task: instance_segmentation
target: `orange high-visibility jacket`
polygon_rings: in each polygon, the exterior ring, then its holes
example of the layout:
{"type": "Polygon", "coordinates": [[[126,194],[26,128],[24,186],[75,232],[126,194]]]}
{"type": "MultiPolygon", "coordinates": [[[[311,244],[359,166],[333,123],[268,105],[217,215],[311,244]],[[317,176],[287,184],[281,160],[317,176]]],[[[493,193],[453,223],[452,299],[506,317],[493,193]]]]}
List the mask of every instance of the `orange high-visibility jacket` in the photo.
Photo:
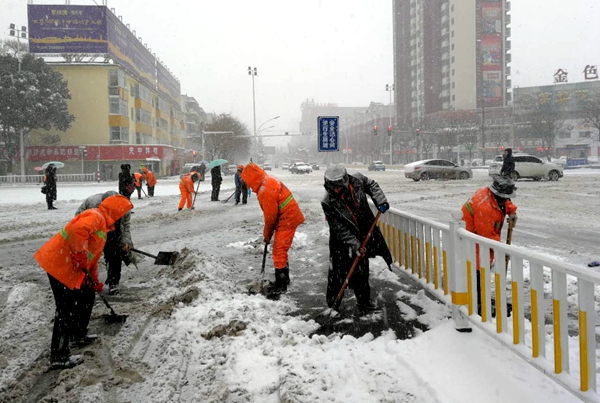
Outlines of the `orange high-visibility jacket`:
{"type": "MultiPolygon", "coordinates": [[[[462,210],[463,215],[462,219],[466,224],[466,229],[471,232],[487,238],[501,242],[501,231],[503,226],[505,215],[501,210],[491,190],[487,186],[477,190],[475,194],[463,205],[462,210]]],[[[506,200],[505,209],[506,207],[506,214],[516,214],[517,207],[509,200],[506,200]]],[[[479,250],[477,247],[477,262],[479,262],[479,250]]],[[[489,259],[493,261],[493,250],[489,259]]],[[[479,263],[476,267],[479,268],[479,263]]]]}
{"type": "Polygon", "coordinates": [[[92,272],[92,277],[97,278],[97,263],[101,256],[105,245],[107,232],[114,229],[114,223],[134,207],[129,199],[121,195],[115,195],[107,198],[96,208],[86,210],[74,218],[35,253],[34,257],[43,269],[60,282],[70,289],[80,288],[86,274],[74,268],[71,259],[71,253],[87,253],[88,258],[86,267],[92,272]]]}
{"type": "Polygon", "coordinates": [[[147,170],[149,169],[145,167],[143,168],[144,176],[145,178],[149,187],[153,187],[155,186],[157,182],[155,174],[151,171],[147,170]]]}
{"type": "Polygon", "coordinates": [[[297,228],[305,219],[298,205],[289,189],[278,179],[269,175],[261,168],[255,164],[251,163],[245,166],[241,174],[242,179],[257,195],[258,200],[264,215],[264,221],[263,238],[271,239],[275,229],[285,230],[297,228]]]}
{"type": "Polygon", "coordinates": [[[184,192],[194,193],[194,182],[191,177],[191,175],[186,175],[181,178],[179,186],[180,191],[183,195],[184,192]]]}
{"type": "Polygon", "coordinates": [[[144,179],[144,175],[143,174],[139,172],[136,172],[132,175],[134,175],[135,181],[135,186],[139,188],[141,185],[144,179]]]}

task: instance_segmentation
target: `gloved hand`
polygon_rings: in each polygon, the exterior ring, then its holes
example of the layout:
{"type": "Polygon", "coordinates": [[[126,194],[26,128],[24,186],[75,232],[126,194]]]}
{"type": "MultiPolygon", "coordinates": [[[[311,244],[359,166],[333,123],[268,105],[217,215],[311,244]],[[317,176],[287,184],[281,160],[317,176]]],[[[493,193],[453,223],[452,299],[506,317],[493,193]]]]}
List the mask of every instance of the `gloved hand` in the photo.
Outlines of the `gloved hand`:
{"type": "Polygon", "coordinates": [[[384,203],[379,206],[378,207],[379,211],[382,211],[380,212],[385,213],[389,208],[390,207],[388,203],[384,203]]]}
{"type": "Polygon", "coordinates": [[[94,291],[99,293],[103,292],[103,288],[104,284],[100,282],[98,282],[91,286],[91,287],[94,291]]]}
{"type": "Polygon", "coordinates": [[[350,247],[351,256],[355,256],[354,255],[361,257],[360,258],[364,257],[365,253],[365,248],[363,248],[360,246],[355,246],[355,245],[350,247]]]}
{"type": "Polygon", "coordinates": [[[269,237],[264,237],[263,239],[264,243],[269,244],[270,244],[271,238],[269,237]]]}
{"type": "Polygon", "coordinates": [[[122,245],[122,250],[126,252],[129,252],[133,246],[132,244],[127,243],[122,245]]]}
{"type": "Polygon", "coordinates": [[[85,252],[72,252],[71,255],[72,263],[75,270],[78,270],[87,269],[87,253],[85,252]]]}
{"type": "Polygon", "coordinates": [[[507,222],[513,221],[513,227],[516,226],[517,220],[517,214],[509,214],[507,218],[507,222]]]}

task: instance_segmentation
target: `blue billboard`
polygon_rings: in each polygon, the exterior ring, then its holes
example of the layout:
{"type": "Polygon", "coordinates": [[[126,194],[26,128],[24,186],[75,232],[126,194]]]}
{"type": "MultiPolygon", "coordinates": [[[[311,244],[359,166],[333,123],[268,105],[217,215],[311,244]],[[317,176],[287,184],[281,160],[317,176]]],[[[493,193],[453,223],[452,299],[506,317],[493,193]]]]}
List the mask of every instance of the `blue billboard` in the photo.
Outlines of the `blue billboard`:
{"type": "Polygon", "coordinates": [[[339,143],[338,139],[339,131],[339,116],[318,116],[318,152],[330,152],[339,151],[339,143]]]}

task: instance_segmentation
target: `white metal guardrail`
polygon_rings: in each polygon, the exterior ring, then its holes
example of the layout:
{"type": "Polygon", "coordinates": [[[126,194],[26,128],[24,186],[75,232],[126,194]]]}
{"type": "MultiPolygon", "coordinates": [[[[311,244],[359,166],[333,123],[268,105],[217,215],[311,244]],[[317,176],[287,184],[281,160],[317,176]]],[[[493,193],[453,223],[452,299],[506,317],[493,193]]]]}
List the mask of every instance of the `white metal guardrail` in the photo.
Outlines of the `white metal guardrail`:
{"type": "MultiPolygon", "coordinates": [[[[14,175],[0,176],[0,184],[9,183],[42,183],[44,174],[40,175],[14,175]]],[[[97,180],[97,173],[89,173],[85,174],[57,174],[57,182],[61,183],[84,182],[92,182],[97,180]]]]}
{"type": "Polygon", "coordinates": [[[400,267],[417,277],[453,307],[453,316],[457,329],[463,330],[473,324],[480,328],[585,400],[600,401],[596,383],[596,315],[595,288],[600,285],[600,273],[546,256],[512,245],[508,245],[475,235],[464,228],[459,210],[448,226],[395,209],[391,209],[381,217],[378,224],[383,233],[395,261],[400,267]],[[477,313],[477,273],[476,248],[480,248],[481,304],[481,317],[477,313]],[[512,303],[512,316],[508,318],[506,306],[507,301],[512,303]],[[505,258],[509,255],[510,262],[505,268],[505,258]],[[490,268],[492,254],[495,268],[490,268]],[[492,317],[492,300],[496,312],[492,317]]]}

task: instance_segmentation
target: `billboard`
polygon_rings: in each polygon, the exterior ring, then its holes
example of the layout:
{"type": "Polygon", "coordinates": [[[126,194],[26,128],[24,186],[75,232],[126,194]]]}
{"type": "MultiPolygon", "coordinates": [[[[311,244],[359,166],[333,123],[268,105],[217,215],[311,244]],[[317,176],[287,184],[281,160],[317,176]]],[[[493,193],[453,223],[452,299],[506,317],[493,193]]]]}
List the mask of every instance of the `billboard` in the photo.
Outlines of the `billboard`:
{"type": "Polygon", "coordinates": [[[156,80],[155,57],[112,12],[106,9],[106,15],[108,42],[108,53],[113,59],[126,68],[152,89],[156,90],[156,80]]]}
{"type": "Polygon", "coordinates": [[[500,38],[483,36],[482,41],[482,48],[483,70],[502,70],[502,39],[500,38]]]}
{"type": "Polygon", "coordinates": [[[179,103],[181,90],[180,87],[180,83],[175,78],[158,60],[156,64],[157,68],[157,77],[158,91],[169,98],[172,102],[179,103]]]}
{"type": "Polygon", "coordinates": [[[501,105],[504,97],[503,90],[503,68],[504,57],[503,42],[503,16],[501,3],[489,0],[481,3],[481,67],[483,78],[483,98],[487,105],[501,105]]]}
{"type": "Polygon", "coordinates": [[[481,4],[482,20],[482,34],[502,34],[502,7],[500,3],[494,3],[486,2],[481,4]]]}
{"type": "Polygon", "coordinates": [[[108,45],[106,19],[106,7],[100,6],[52,5],[36,5],[28,4],[29,43],[30,53],[107,53],[108,45]]]}
{"type": "Polygon", "coordinates": [[[502,81],[502,71],[483,71],[483,97],[486,102],[497,102],[502,101],[503,92],[502,81]]]}

